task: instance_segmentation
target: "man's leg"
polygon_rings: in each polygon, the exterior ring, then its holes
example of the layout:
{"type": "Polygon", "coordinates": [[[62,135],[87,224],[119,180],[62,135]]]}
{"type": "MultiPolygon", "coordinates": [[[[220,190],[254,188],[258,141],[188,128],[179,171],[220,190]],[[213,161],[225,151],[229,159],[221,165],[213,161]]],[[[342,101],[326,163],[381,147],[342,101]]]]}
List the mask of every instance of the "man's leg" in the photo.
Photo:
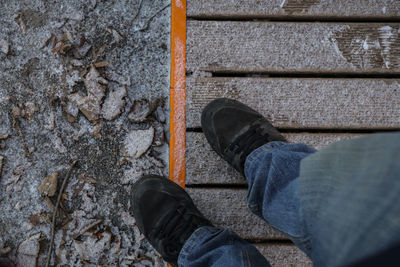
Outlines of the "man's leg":
{"type": "Polygon", "coordinates": [[[208,141],[217,153],[240,172],[245,174],[249,184],[248,202],[253,211],[272,225],[285,233],[304,251],[312,258],[316,266],[340,266],[354,262],[386,248],[400,241],[400,207],[397,203],[400,195],[400,165],[398,160],[400,156],[400,134],[373,135],[363,138],[340,142],[316,153],[314,149],[302,144],[287,144],[271,124],[255,111],[236,101],[225,99],[219,99],[210,103],[204,110],[202,116],[202,126],[208,141]]]}
{"type": "Polygon", "coordinates": [[[163,258],[174,266],[243,266],[270,266],[267,261],[254,246],[243,240],[234,233],[228,230],[214,227],[197,209],[189,195],[180,186],[165,178],[153,175],[142,177],[132,188],[132,206],[131,211],[135,218],[138,227],[155,249],[161,254],[163,258]]]}
{"type": "MultiPolygon", "coordinates": [[[[338,142],[302,160],[299,181],[300,207],[311,239],[312,249],[312,258],[316,266],[341,266],[352,263],[387,249],[400,242],[400,146],[400,133],[372,134],[364,137],[338,142]]],[[[400,255],[396,263],[400,267],[400,255]]]]}
{"type": "Polygon", "coordinates": [[[301,249],[308,255],[311,256],[309,237],[300,208],[299,181],[300,163],[302,159],[316,152],[316,150],[304,144],[291,144],[284,142],[271,142],[260,147],[251,153],[247,158],[245,165],[245,175],[249,185],[247,201],[252,212],[267,221],[270,225],[284,233],[301,249]]]}
{"type": "Polygon", "coordinates": [[[300,213],[299,200],[298,180],[300,165],[302,159],[315,152],[316,150],[303,144],[288,144],[283,136],[260,114],[238,101],[227,99],[218,99],[209,103],[204,109],[202,115],[202,128],[209,143],[217,153],[238,171],[246,176],[249,185],[248,202],[252,211],[270,224],[288,235],[306,254],[310,256],[310,251],[304,222],[300,213]]]}
{"type": "Polygon", "coordinates": [[[268,262],[253,245],[245,241],[228,229],[224,228],[210,227],[202,227],[194,232],[190,238],[183,247],[180,253],[178,262],[180,266],[196,266],[200,267],[207,266],[233,266],[231,267],[242,266],[267,267],[271,265],[268,262]]]}

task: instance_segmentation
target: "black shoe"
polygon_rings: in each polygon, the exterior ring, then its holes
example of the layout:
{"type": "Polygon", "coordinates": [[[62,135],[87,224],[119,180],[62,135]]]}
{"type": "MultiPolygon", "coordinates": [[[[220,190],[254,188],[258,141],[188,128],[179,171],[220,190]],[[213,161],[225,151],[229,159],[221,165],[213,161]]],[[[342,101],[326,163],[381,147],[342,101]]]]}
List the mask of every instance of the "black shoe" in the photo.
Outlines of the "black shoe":
{"type": "Polygon", "coordinates": [[[271,141],[282,141],[286,142],[286,140],[262,115],[245,105],[237,101],[229,99],[221,98],[210,102],[203,110],[201,118],[201,123],[203,131],[208,141],[212,147],[220,156],[241,173],[244,174],[244,164],[247,156],[257,148],[271,141]]]}
{"type": "Polygon", "coordinates": [[[131,210],[136,220],[137,226],[149,241],[152,246],[160,253],[164,260],[176,267],[179,254],[184,244],[195,230],[203,226],[213,226],[199,211],[194,204],[191,198],[184,189],[166,178],[154,175],[141,177],[133,186],[132,192],[133,204],[131,210]]]}

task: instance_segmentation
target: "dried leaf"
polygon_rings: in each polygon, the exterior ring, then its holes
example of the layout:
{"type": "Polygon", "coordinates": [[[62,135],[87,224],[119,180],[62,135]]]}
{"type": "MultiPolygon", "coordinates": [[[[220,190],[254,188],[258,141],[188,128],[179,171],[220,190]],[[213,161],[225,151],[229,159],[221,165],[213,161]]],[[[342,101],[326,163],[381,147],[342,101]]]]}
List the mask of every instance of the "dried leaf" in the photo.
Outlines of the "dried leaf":
{"type": "Polygon", "coordinates": [[[104,96],[106,87],[103,85],[109,82],[102,77],[92,64],[90,71],[85,77],[84,82],[87,92],[87,96],[85,96],[80,93],[75,93],[68,96],[68,99],[79,108],[79,109],[86,117],[89,121],[94,122],[99,119],[100,111],[101,101],[104,96]]]}
{"type": "Polygon", "coordinates": [[[148,100],[144,99],[138,99],[140,100],[135,100],[132,106],[128,115],[128,119],[133,122],[142,122],[146,120],[147,118],[151,113],[152,112],[148,100]]]}
{"type": "Polygon", "coordinates": [[[0,156],[0,180],[2,176],[2,170],[4,157],[2,156],[0,156]]]}
{"type": "Polygon", "coordinates": [[[117,31],[113,29],[112,32],[112,34],[114,38],[117,42],[120,42],[123,38],[117,31]]]}
{"type": "Polygon", "coordinates": [[[72,45],[70,44],[66,44],[62,46],[59,51],[61,55],[62,54],[65,55],[72,47],[72,45]]]}
{"type": "Polygon", "coordinates": [[[38,189],[42,196],[47,196],[51,197],[55,195],[57,189],[58,177],[58,172],[54,172],[46,177],[44,179],[40,185],[39,184],[38,189]]]}
{"type": "Polygon", "coordinates": [[[23,20],[24,12],[21,12],[16,19],[16,20],[20,27],[24,35],[25,33],[26,35],[26,26],[23,20]]]}
{"type": "Polygon", "coordinates": [[[51,52],[56,53],[60,51],[60,50],[64,45],[65,44],[61,41],[57,42],[51,51],[51,52]]]}
{"type": "Polygon", "coordinates": [[[30,101],[29,101],[25,103],[24,115],[22,116],[28,119],[30,122],[32,119],[34,114],[38,111],[39,111],[39,106],[36,104],[30,101]]]}
{"type": "Polygon", "coordinates": [[[5,134],[7,135],[0,135],[0,140],[4,140],[10,137],[12,135],[8,134],[5,134]]]}
{"type": "Polygon", "coordinates": [[[141,157],[149,148],[151,145],[153,141],[154,133],[154,128],[150,127],[149,129],[145,130],[134,130],[129,133],[126,137],[124,141],[125,150],[129,156],[137,159],[141,157]]]}
{"type": "Polygon", "coordinates": [[[85,173],[82,173],[77,176],[78,179],[84,182],[86,182],[92,184],[96,184],[97,182],[96,180],[85,175],[87,175],[86,171],[85,173]]]}
{"type": "Polygon", "coordinates": [[[81,40],[82,44],[81,45],[73,50],[73,54],[75,58],[80,59],[84,58],[87,54],[91,48],[92,47],[87,41],[83,39],[81,40]]]}
{"type": "Polygon", "coordinates": [[[51,33],[48,37],[45,38],[47,39],[45,39],[40,47],[40,49],[44,48],[44,47],[48,46],[53,36],[51,33]]]}
{"type": "Polygon", "coordinates": [[[11,247],[2,247],[4,248],[0,248],[0,256],[2,256],[7,254],[12,250],[11,247]]]}
{"type": "Polygon", "coordinates": [[[7,41],[3,39],[1,40],[0,41],[0,51],[7,55],[9,52],[9,45],[7,41]]]}
{"type": "Polygon", "coordinates": [[[104,52],[106,48],[106,45],[104,45],[100,47],[97,53],[94,54],[93,58],[93,62],[96,62],[99,57],[101,57],[104,52]]]}
{"type": "Polygon", "coordinates": [[[30,255],[31,256],[37,257],[39,253],[39,247],[40,249],[39,241],[41,237],[41,233],[40,232],[31,236],[20,244],[17,250],[18,254],[30,255]]]}
{"type": "Polygon", "coordinates": [[[123,99],[127,96],[127,92],[125,87],[121,87],[116,90],[110,92],[107,98],[106,98],[102,107],[102,115],[104,119],[108,120],[112,120],[117,118],[121,113],[121,112],[125,105],[125,100],[123,99]]]}
{"type": "Polygon", "coordinates": [[[100,62],[94,63],[94,65],[96,68],[105,67],[109,65],[109,62],[105,61],[100,62]]]}

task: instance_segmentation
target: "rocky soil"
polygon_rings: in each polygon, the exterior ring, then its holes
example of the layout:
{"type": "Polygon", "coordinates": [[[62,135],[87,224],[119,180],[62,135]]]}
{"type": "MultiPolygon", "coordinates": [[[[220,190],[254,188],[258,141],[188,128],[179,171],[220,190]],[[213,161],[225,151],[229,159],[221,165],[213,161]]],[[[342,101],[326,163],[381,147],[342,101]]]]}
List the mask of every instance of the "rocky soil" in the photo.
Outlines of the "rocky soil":
{"type": "Polygon", "coordinates": [[[51,238],[51,221],[57,198],[61,194],[61,203],[57,217],[53,251],[50,266],[166,266],[140,233],[129,211],[131,185],[143,174],[153,173],[168,176],[168,142],[169,36],[170,8],[168,0],[94,0],[82,1],[8,0],[0,2],[0,251],[0,262],[7,260],[18,266],[44,266],[51,238]],[[71,165],[74,160],[78,160],[62,193],[61,186],[71,165]]]}

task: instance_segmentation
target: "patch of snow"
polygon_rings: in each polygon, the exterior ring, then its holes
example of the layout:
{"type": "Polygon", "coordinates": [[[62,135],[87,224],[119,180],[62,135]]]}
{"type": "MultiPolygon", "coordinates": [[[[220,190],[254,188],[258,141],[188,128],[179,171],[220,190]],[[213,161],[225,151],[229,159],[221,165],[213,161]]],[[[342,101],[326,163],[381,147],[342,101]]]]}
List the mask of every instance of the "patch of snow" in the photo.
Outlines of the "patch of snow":
{"type": "Polygon", "coordinates": [[[369,48],[368,41],[367,43],[368,37],[367,39],[363,41],[363,48],[364,50],[368,50],[369,48]]]}
{"type": "Polygon", "coordinates": [[[393,28],[390,26],[383,26],[378,29],[379,33],[380,33],[381,45],[383,48],[382,52],[382,56],[384,60],[385,67],[389,69],[391,67],[390,56],[391,46],[393,42],[394,37],[393,28]]]}

